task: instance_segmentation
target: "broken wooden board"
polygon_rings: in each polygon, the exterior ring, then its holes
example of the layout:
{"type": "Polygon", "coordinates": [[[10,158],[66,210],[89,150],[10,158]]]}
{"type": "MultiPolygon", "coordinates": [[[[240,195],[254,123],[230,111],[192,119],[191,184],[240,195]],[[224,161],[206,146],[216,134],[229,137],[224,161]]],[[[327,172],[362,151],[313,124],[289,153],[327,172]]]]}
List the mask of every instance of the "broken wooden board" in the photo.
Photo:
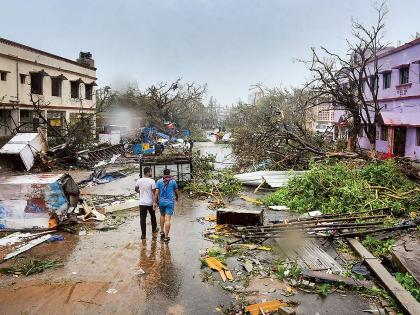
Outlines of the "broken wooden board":
{"type": "Polygon", "coordinates": [[[51,234],[48,234],[32,240],[26,244],[21,246],[22,247],[17,248],[14,252],[7,254],[4,258],[2,262],[3,262],[20,254],[46,241],[51,238],[51,234]]]}
{"type": "Polygon", "coordinates": [[[419,265],[420,257],[420,242],[416,235],[405,235],[402,239],[398,240],[396,246],[392,249],[391,254],[392,258],[392,262],[396,264],[401,271],[410,273],[419,285],[420,283],[420,263],[419,265]]]}
{"type": "Polygon", "coordinates": [[[374,287],[374,283],[371,281],[363,280],[359,280],[348,277],[343,276],[334,274],[329,274],[325,272],[319,271],[303,270],[302,272],[302,276],[306,278],[317,279],[322,280],[327,282],[342,283],[343,283],[349,286],[359,287],[372,288],[374,287]]]}
{"type": "Polygon", "coordinates": [[[25,241],[28,239],[37,237],[38,236],[50,233],[52,231],[44,231],[46,232],[32,233],[25,233],[17,232],[0,239],[0,246],[6,246],[25,241]]]}
{"type": "Polygon", "coordinates": [[[381,261],[371,254],[357,239],[353,238],[348,238],[347,240],[352,247],[364,260],[372,271],[382,283],[391,293],[397,300],[407,313],[413,315],[420,315],[420,303],[416,301],[414,297],[406,290],[402,286],[385,268],[382,264],[381,261]]]}
{"type": "Polygon", "coordinates": [[[212,214],[207,217],[207,221],[212,222],[216,221],[217,217],[216,219],[216,214],[212,214]]]}
{"type": "Polygon", "coordinates": [[[225,273],[226,277],[229,281],[233,281],[233,276],[230,270],[225,270],[225,273]]]}
{"type": "Polygon", "coordinates": [[[224,270],[219,270],[219,273],[224,283],[225,281],[226,283],[227,278],[225,274],[224,270]]]}
{"type": "Polygon", "coordinates": [[[227,268],[226,266],[222,264],[219,260],[214,257],[209,257],[205,259],[205,260],[209,268],[214,269],[212,270],[220,271],[224,269],[226,270],[227,268]]]}
{"type": "Polygon", "coordinates": [[[254,198],[250,197],[246,195],[240,195],[240,198],[248,202],[253,203],[257,205],[263,205],[264,203],[260,200],[258,200],[254,198]]]}
{"type": "Polygon", "coordinates": [[[217,224],[225,224],[245,226],[259,226],[263,224],[263,216],[264,212],[263,209],[254,210],[244,209],[218,209],[216,213],[217,219],[217,224]]]}
{"type": "Polygon", "coordinates": [[[336,261],[327,253],[321,248],[315,240],[311,239],[305,239],[302,243],[295,246],[286,248],[280,243],[284,253],[291,261],[295,261],[302,269],[306,269],[316,271],[323,271],[330,270],[335,273],[340,274],[343,272],[341,265],[336,261]]]}
{"type": "Polygon", "coordinates": [[[250,305],[245,308],[245,311],[250,313],[252,315],[256,315],[260,314],[260,311],[266,312],[270,312],[277,311],[280,307],[287,306],[287,303],[282,302],[278,300],[272,300],[274,301],[269,301],[250,305]]]}
{"type": "Polygon", "coordinates": [[[207,257],[205,260],[207,264],[210,269],[218,271],[224,283],[226,280],[233,281],[233,277],[232,273],[228,270],[226,266],[222,264],[219,260],[214,257],[207,257]]]}
{"type": "Polygon", "coordinates": [[[121,203],[116,204],[105,207],[105,212],[107,213],[117,211],[126,210],[139,207],[139,200],[128,200],[127,202],[121,203]]]}

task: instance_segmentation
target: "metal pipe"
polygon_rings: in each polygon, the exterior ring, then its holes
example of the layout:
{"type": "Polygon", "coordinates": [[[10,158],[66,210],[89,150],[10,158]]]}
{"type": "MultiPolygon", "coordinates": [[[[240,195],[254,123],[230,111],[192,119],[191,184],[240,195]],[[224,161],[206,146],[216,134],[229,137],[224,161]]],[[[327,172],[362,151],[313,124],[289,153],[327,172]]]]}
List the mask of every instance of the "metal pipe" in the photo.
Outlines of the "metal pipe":
{"type": "Polygon", "coordinates": [[[320,219],[321,220],[316,219],[304,221],[299,221],[288,223],[274,224],[270,226],[249,227],[243,228],[237,228],[238,231],[248,231],[257,230],[262,228],[279,227],[302,225],[304,225],[313,224],[327,222],[333,222],[348,221],[361,220],[365,219],[366,220],[376,218],[384,218],[388,216],[386,215],[377,215],[373,216],[351,217],[340,218],[320,219]]]}

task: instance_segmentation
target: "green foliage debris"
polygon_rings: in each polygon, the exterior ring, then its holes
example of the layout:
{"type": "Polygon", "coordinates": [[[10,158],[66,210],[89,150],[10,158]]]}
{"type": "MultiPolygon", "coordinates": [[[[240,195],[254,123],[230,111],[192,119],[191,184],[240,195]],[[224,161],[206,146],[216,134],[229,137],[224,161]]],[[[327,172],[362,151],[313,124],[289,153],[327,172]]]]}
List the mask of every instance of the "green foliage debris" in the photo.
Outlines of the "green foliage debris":
{"type": "Polygon", "coordinates": [[[314,210],[318,210],[324,213],[339,213],[354,212],[372,208],[391,207],[395,213],[408,213],[412,211],[417,211],[420,207],[420,187],[400,173],[396,164],[393,160],[372,162],[362,165],[352,162],[333,162],[327,160],[320,162],[312,162],[309,169],[304,175],[290,179],[287,186],[281,188],[264,200],[267,205],[286,205],[292,210],[301,213],[314,210]]]}
{"type": "Polygon", "coordinates": [[[331,285],[327,283],[322,283],[324,284],[319,285],[318,289],[317,287],[317,292],[320,296],[324,298],[328,296],[331,292],[331,285]]]}
{"type": "Polygon", "coordinates": [[[34,274],[43,272],[45,270],[58,267],[62,265],[61,261],[57,260],[46,260],[31,259],[27,260],[21,261],[15,265],[10,267],[0,268],[0,273],[6,273],[18,275],[23,275],[28,276],[34,274]]]}
{"type": "Polygon", "coordinates": [[[239,182],[234,176],[234,172],[228,169],[220,170],[215,170],[214,167],[215,157],[212,155],[203,156],[193,155],[193,174],[194,176],[192,181],[186,185],[185,190],[190,192],[193,196],[211,196],[217,198],[232,198],[238,195],[242,188],[241,184],[239,182]]]}
{"type": "Polygon", "coordinates": [[[407,290],[408,290],[417,301],[420,302],[420,287],[414,278],[408,273],[403,273],[397,272],[395,276],[398,282],[407,290]]]}
{"type": "Polygon", "coordinates": [[[277,269],[276,273],[276,277],[281,280],[285,278],[287,278],[298,279],[302,272],[302,270],[300,266],[299,266],[295,263],[289,263],[281,261],[280,260],[277,264],[276,269],[277,269]]]}
{"type": "Polygon", "coordinates": [[[391,251],[393,247],[395,244],[395,239],[391,238],[386,240],[379,240],[374,238],[369,235],[362,241],[362,243],[374,256],[379,257],[384,257],[388,255],[391,251]]]}

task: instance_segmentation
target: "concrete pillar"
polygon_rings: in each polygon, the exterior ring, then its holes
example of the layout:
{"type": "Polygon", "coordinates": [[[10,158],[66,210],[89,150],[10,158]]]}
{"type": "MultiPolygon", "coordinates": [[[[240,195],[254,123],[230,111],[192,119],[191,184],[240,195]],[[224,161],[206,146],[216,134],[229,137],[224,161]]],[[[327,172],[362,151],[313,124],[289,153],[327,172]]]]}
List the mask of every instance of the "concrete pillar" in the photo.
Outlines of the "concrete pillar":
{"type": "Polygon", "coordinates": [[[65,119],[69,124],[70,120],[70,111],[65,111],[65,119]]]}
{"type": "Polygon", "coordinates": [[[394,147],[394,127],[388,127],[388,155],[392,156],[393,155],[394,147]]]}
{"type": "Polygon", "coordinates": [[[20,124],[20,109],[12,109],[10,112],[10,125],[11,129],[13,129],[17,128],[20,124]]]}

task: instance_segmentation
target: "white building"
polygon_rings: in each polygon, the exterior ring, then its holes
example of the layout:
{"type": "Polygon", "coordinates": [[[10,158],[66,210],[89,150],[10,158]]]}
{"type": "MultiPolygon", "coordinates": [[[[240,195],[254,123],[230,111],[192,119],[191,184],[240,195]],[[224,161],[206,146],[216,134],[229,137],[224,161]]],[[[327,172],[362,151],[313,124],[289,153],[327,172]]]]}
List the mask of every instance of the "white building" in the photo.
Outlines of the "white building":
{"type": "Polygon", "coordinates": [[[6,136],[18,131],[23,132],[36,131],[38,126],[43,126],[42,121],[34,110],[35,106],[31,99],[31,94],[43,116],[48,120],[51,125],[59,128],[63,126],[66,120],[76,119],[81,112],[95,112],[95,103],[96,69],[90,53],[80,53],[79,58],[75,61],[5,39],[0,38],[0,136],[6,136]]]}
{"type": "Polygon", "coordinates": [[[315,106],[315,115],[316,113],[315,122],[315,131],[318,132],[323,133],[327,131],[333,132],[334,118],[334,109],[332,108],[332,104],[321,104],[323,105],[319,105],[315,106]]]}

